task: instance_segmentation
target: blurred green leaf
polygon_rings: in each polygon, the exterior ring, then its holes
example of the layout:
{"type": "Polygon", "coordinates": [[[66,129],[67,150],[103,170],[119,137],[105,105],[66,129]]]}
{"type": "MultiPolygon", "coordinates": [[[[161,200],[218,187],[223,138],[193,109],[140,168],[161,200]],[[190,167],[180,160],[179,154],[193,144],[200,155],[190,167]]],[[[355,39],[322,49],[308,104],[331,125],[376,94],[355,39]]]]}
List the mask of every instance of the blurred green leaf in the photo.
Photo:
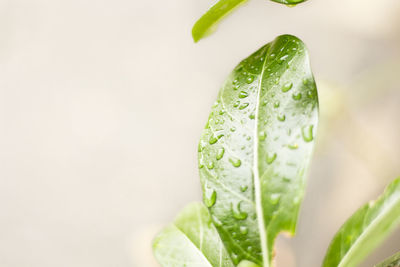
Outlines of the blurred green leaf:
{"type": "Polygon", "coordinates": [[[376,267],[400,267],[400,252],[390,257],[381,263],[375,266],[376,267]]]}
{"type": "Polygon", "coordinates": [[[153,243],[153,248],[155,256],[159,263],[164,267],[234,267],[219,237],[217,232],[212,223],[208,212],[202,203],[193,203],[186,206],[176,219],[174,223],[164,228],[160,234],[155,239],[153,243]]]}
{"type": "Polygon", "coordinates": [[[389,185],[383,194],[376,201],[368,203],[356,212],[353,216],[348,219],[335,236],[331,243],[324,260],[323,267],[330,267],[334,266],[343,267],[351,267],[356,266],[375,248],[391,233],[393,229],[399,225],[400,221],[400,177],[389,185]]]}
{"type": "Polygon", "coordinates": [[[310,161],[314,145],[314,135],[318,121],[318,100],[316,87],[311,70],[307,51],[303,42],[294,36],[284,35],[278,37],[241,62],[233,71],[221,89],[199,143],[199,165],[203,191],[203,199],[210,212],[214,223],[235,265],[245,260],[266,267],[271,263],[275,237],[281,232],[295,233],[299,209],[304,194],[305,174],[310,161]]]}
{"type": "MultiPolygon", "coordinates": [[[[247,0],[220,0],[208,9],[209,10],[197,21],[193,27],[192,32],[192,36],[195,42],[197,42],[201,39],[209,35],[214,32],[219,22],[226,16],[236,8],[243,3],[247,2],[247,0]]],[[[289,6],[293,6],[305,1],[307,0],[270,0],[275,2],[285,4],[289,6]]]]}

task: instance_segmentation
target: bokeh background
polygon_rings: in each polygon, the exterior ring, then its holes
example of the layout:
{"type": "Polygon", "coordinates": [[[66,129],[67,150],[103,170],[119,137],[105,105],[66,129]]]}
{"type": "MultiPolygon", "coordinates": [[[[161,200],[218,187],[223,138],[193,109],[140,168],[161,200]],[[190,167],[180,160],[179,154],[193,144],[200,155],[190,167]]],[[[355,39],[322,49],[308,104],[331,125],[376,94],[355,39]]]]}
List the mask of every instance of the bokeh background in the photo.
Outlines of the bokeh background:
{"type": "MultiPolygon", "coordinates": [[[[310,171],[307,193],[301,214],[297,235],[294,239],[278,238],[278,267],[308,267],[319,266],[331,238],[342,223],[362,204],[378,196],[386,185],[400,173],[400,0],[311,0],[295,8],[290,8],[265,0],[252,0],[225,20],[214,35],[196,44],[190,38],[191,27],[199,16],[212,4],[213,0],[176,0],[160,1],[116,0],[0,0],[0,266],[5,267],[146,267],[156,267],[150,247],[152,237],[179,212],[186,203],[201,200],[196,157],[197,142],[220,86],[236,64],[258,48],[281,34],[289,33],[299,36],[309,47],[313,68],[319,88],[321,107],[321,123],[315,155],[310,171]]],[[[370,266],[400,249],[400,231],[398,231],[365,261],[364,266],[370,266]]]]}

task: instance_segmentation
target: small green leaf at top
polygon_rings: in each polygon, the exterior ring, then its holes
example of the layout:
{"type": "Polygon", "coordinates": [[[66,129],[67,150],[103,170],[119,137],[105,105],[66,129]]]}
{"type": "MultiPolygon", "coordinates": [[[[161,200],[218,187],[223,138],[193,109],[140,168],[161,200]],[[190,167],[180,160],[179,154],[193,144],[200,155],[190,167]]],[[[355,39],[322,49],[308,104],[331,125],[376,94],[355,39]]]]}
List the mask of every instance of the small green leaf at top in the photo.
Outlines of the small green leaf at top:
{"type": "Polygon", "coordinates": [[[240,5],[246,2],[248,0],[221,0],[216,3],[197,21],[193,27],[192,32],[192,36],[195,42],[197,42],[201,39],[209,35],[214,32],[216,28],[218,23],[222,18],[226,16],[236,8],[240,5]]]}
{"type": "MultiPolygon", "coordinates": [[[[220,0],[209,8],[209,10],[197,21],[193,27],[192,32],[192,36],[195,42],[197,42],[201,39],[213,33],[216,29],[218,24],[222,19],[228,15],[235,9],[246,2],[248,0],[220,0]]],[[[290,6],[294,6],[307,0],[270,0],[272,1],[290,6]]]]}
{"type": "Polygon", "coordinates": [[[400,178],[397,178],[388,186],[383,194],[375,201],[367,204],[361,208],[345,222],[333,239],[329,247],[323,263],[323,267],[330,267],[334,266],[341,267],[355,267],[393,231],[400,223],[400,178]]]}
{"type": "Polygon", "coordinates": [[[234,264],[243,267],[246,262],[265,267],[271,266],[275,239],[279,233],[284,232],[294,236],[299,212],[305,188],[305,178],[312,154],[318,122],[318,99],[316,85],[312,74],[307,50],[303,42],[296,37],[289,35],[283,35],[270,42],[241,62],[230,74],[220,91],[200,140],[198,150],[200,174],[203,190],[203,199],[210,212],[214,224],[234,264]]]}
{"type": "Polygon", "coordinates": [[[400,267],[400,252],[392,256],[375,266],[376,267],[400,267]]]}

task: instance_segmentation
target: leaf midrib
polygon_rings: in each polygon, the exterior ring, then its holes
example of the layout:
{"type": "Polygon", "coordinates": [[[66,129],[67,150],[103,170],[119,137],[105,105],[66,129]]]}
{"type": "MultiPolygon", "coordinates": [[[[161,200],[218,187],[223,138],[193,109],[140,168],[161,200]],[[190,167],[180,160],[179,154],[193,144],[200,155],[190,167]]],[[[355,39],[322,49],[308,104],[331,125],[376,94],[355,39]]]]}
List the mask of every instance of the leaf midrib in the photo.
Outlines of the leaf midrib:
{"type": "Polygon", "coordinates": [[[256,212],[258,219],[258,226],[260,234],[260,239],[262,251],[263,265],[265,267],[269,267],[269,258],[267,234],[265,229],[264,216],[262,206],[261,186],[259,177],[258,162],[258,145],[259,147],[258,138],[258,130],[259,108],[260,100],[262,88],[263,78],[268,57],[268,53],[272,46],[272,43],[266,50],[263,65],[261,70],[257,96],[256,100],[255,123],[255,127],[253,139],[254,141],[254,145],[253,152],[254,150],[253,165],[253,171],[255,179],[254,183],[255,193],[256,212]]]}

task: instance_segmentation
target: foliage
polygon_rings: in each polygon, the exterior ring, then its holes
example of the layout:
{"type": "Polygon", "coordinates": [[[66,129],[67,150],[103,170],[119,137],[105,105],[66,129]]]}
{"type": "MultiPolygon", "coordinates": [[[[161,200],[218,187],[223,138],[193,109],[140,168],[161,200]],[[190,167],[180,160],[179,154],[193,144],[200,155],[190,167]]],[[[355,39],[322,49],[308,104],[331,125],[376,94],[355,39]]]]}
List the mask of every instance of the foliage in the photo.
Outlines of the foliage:
{"type": "MultiPolygon", "coordinates": [[[[218,24],[222,19],[228,15],[235,9],[246,2],[248,0],[219,0],[197,21],[193,27],[192,32],[192,36],[195,42],[196,42],[214,32],[218,24]]],[[[307,0],[270,0],[272,1],[290,6],[294,6],[307,0]]]]}
{"type": "MultiPolygon", "coordinates": [[[[312,154],[318,121],[318,97],[315,82],[311,71],[307,49],[302,41],[292,35],[282,35],[259,49],[236,66],[223,85],[201,136],[198,148],[200,178],[202,185],[204,204],[194,203],[187,206],[179,215],[174,223],[164,228],[154,241],[154,253],[162,267],[269,267],[273,265],[275,239],[281,233],[295,234],[299,211],[305,188],[305,178],[312,154]]],[[[355,267],[400,224],[400,177],[392,182],[378,199],[365,205],[346,221],[332,240],[322,264],[323,267],[355,267]]],[[[211,33],[221,19],[247,0],[219,0],[195,25],[192,32],[195,42],[211,33]]],[[[396,254],[376,267],[400,267],[400,254],[396,254]]],[[[285,5],[295,5],[305,0],[271,0],[285,5]]]]}

